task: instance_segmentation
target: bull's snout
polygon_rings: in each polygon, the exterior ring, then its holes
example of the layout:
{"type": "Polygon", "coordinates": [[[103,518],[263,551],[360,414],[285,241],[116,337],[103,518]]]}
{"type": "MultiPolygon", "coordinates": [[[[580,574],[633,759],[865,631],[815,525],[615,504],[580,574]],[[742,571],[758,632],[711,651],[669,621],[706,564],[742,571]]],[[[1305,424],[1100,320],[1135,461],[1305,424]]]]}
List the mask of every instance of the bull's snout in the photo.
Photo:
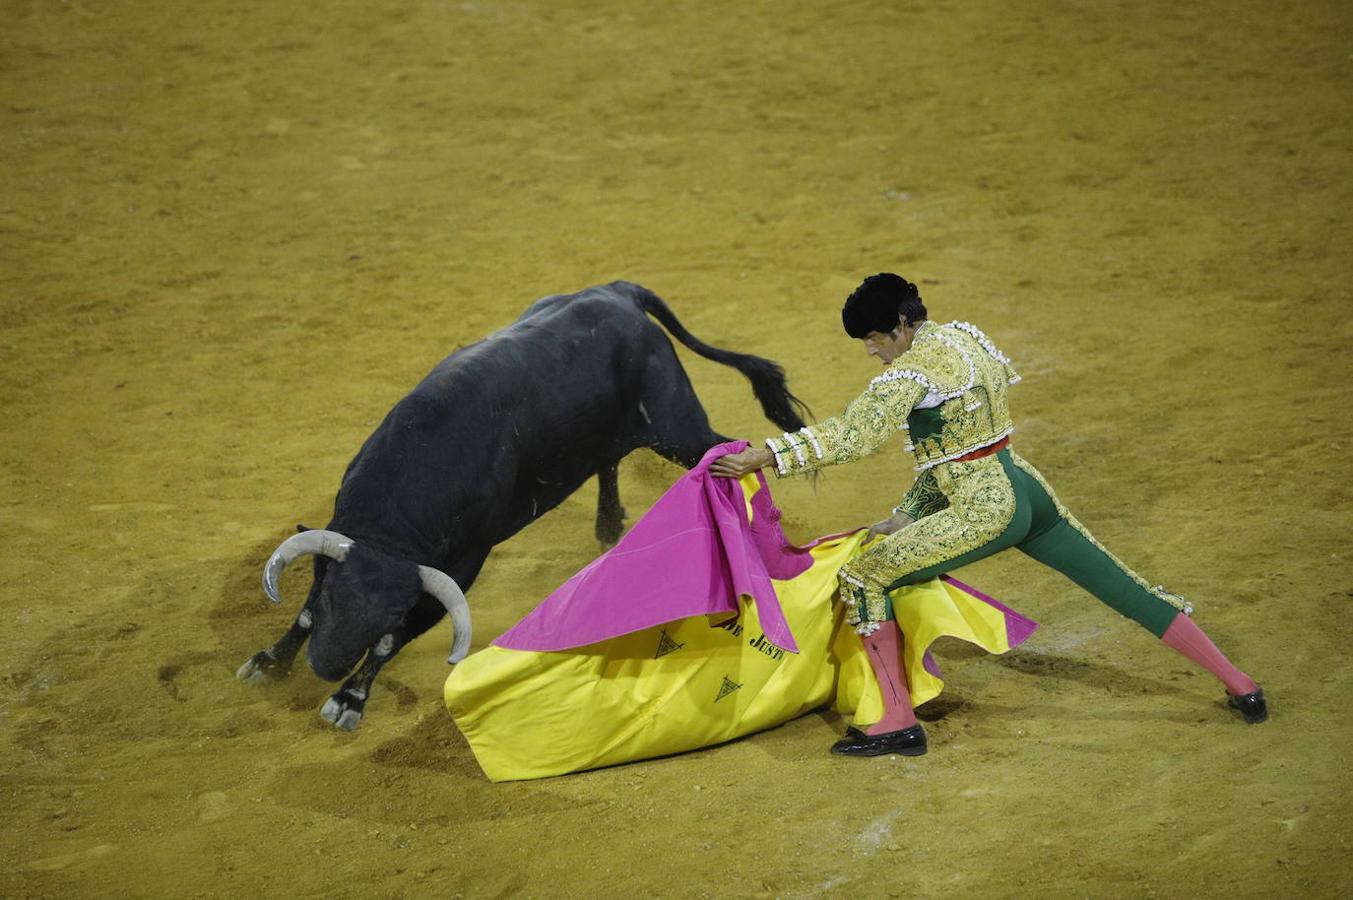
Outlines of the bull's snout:
{"type": "Polygon", "coordinates": [[[330,646],[317,635],[306,645],[306,658],[317,677],[327,681],[334,682],[344,680],[357,665],[362,655],[361,650],[355,653],[340,651],[330,646]]]}

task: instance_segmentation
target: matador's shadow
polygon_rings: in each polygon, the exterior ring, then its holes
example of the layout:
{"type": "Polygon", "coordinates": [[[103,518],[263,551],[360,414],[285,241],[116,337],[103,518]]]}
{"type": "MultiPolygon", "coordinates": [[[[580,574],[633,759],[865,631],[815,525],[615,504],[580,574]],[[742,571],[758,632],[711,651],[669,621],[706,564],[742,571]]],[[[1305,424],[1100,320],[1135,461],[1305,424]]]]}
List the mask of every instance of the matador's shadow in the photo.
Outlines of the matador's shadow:
{"type": "MultiPolygon", "coordinates": [[[[1153,703],[1151,711],[1145,714],[1157,720],[1189,724],[1199,721],[1198,699],[1210,700],[1220,707],[1226,706],[1219,691],[1212,694],[1204,688],[1215,686],[1205,673],[1176,669],[1163,679],[1159,674],[1148,677],[1136,674],[1120,666],[1088,659],[1038,651],[1032,648],[1020,648],[1007,654],[981,660],[982,664],[997,666],[1017,674],[1072,683],[1109,698],[1121,699],[1122,703],[1059,705],[1040,701],[1039,718],[1083,721],[1104,720],[1141,720],[1144,714],[1139,704],[1129,699],[1149,696],[1155,701],[1180,701],[1153,703]]],[[[1028,709],[1011,707],[1012,712],[1027,716],[1028,709]]],[[[999,708],[984,704],[993,711],[999,708]]]]}

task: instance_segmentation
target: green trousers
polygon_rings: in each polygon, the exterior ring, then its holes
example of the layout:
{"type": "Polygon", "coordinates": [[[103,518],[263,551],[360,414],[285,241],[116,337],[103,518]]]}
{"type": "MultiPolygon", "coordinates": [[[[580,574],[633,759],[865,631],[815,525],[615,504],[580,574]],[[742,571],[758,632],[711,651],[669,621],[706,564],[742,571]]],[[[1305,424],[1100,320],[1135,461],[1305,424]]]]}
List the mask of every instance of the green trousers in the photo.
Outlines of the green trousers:
{"type": "Polygon", "coordinates": [[[850,603],[851,620],[862,634],[872,633],[881,621],[893,618],[891,592],[902,586],[918,583],[1012,547],[1065,575],[1104,603],[1160,637],[1186,605],[1183,599],[1158,587],[1152,587],[1099,544],[1061,504],[1037,469],[1006,448],[980,460],[942,464],[924,475],[932,478],[947,503],[893,534],[870,544],[864,552],[841,570],[842,597],[850,603]]]}

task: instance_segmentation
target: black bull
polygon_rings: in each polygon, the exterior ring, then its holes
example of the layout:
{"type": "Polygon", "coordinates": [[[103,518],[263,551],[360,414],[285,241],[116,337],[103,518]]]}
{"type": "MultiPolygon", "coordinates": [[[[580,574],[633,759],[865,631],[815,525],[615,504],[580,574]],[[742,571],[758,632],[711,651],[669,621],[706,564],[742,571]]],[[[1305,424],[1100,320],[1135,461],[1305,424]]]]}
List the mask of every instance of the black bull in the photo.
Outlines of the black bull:
{"type": "Polygon", "coordinates": [[[749,379],[766,416],[783,430],[798,430],[804,407],[786,388],[783,370],[770,360],[709,347],[688,333],[661,299],[640,285],[618,282],[570,295],[554,295],[535,302],[514,324],[448,356],[393,408],[346,468],[328,528],[296,534],[277,549],[264,572],[265,589],[276,602],[278,577],[286,564],[303,555],[314,556],[314,578],[302,611],[282,638],[244,663],[237,675],[248,682],[286,673],[303,643],[313,670],[328,681],[349,678],[324,705],[321,715],[341,728],[357,728],[376,673],[405,645],[450,613],[456,632],[451,662],[463,657],[469,646],[469,616],[464,597],[492,548],[564,500],[593,474],[600,480],[596,536],[608,544],[620,537],[624,513],[618,493],[617,464],[629,452],[644,446],[690,469],[723,436],[714,432],[666,333],[647,317],[652,314],[678,340],[703,357],[735,367],[749,379]]]}

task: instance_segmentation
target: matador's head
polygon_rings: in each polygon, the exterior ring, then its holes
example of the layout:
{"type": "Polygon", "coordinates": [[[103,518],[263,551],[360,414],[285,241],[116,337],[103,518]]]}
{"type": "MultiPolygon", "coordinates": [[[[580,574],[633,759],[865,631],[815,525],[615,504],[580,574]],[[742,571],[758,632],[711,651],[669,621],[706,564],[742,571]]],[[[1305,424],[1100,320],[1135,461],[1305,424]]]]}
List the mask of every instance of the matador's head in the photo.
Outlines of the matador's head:
{"type": "Polygon", "coordinates": [[[893,273],[879,273],[866,278],[847,299],[842,310],[842,322],[847,334],[864,342],[867,354],[878,357],[886,366],[910,347],[915,334],[928,315],[916,285],[893,273]]]}

